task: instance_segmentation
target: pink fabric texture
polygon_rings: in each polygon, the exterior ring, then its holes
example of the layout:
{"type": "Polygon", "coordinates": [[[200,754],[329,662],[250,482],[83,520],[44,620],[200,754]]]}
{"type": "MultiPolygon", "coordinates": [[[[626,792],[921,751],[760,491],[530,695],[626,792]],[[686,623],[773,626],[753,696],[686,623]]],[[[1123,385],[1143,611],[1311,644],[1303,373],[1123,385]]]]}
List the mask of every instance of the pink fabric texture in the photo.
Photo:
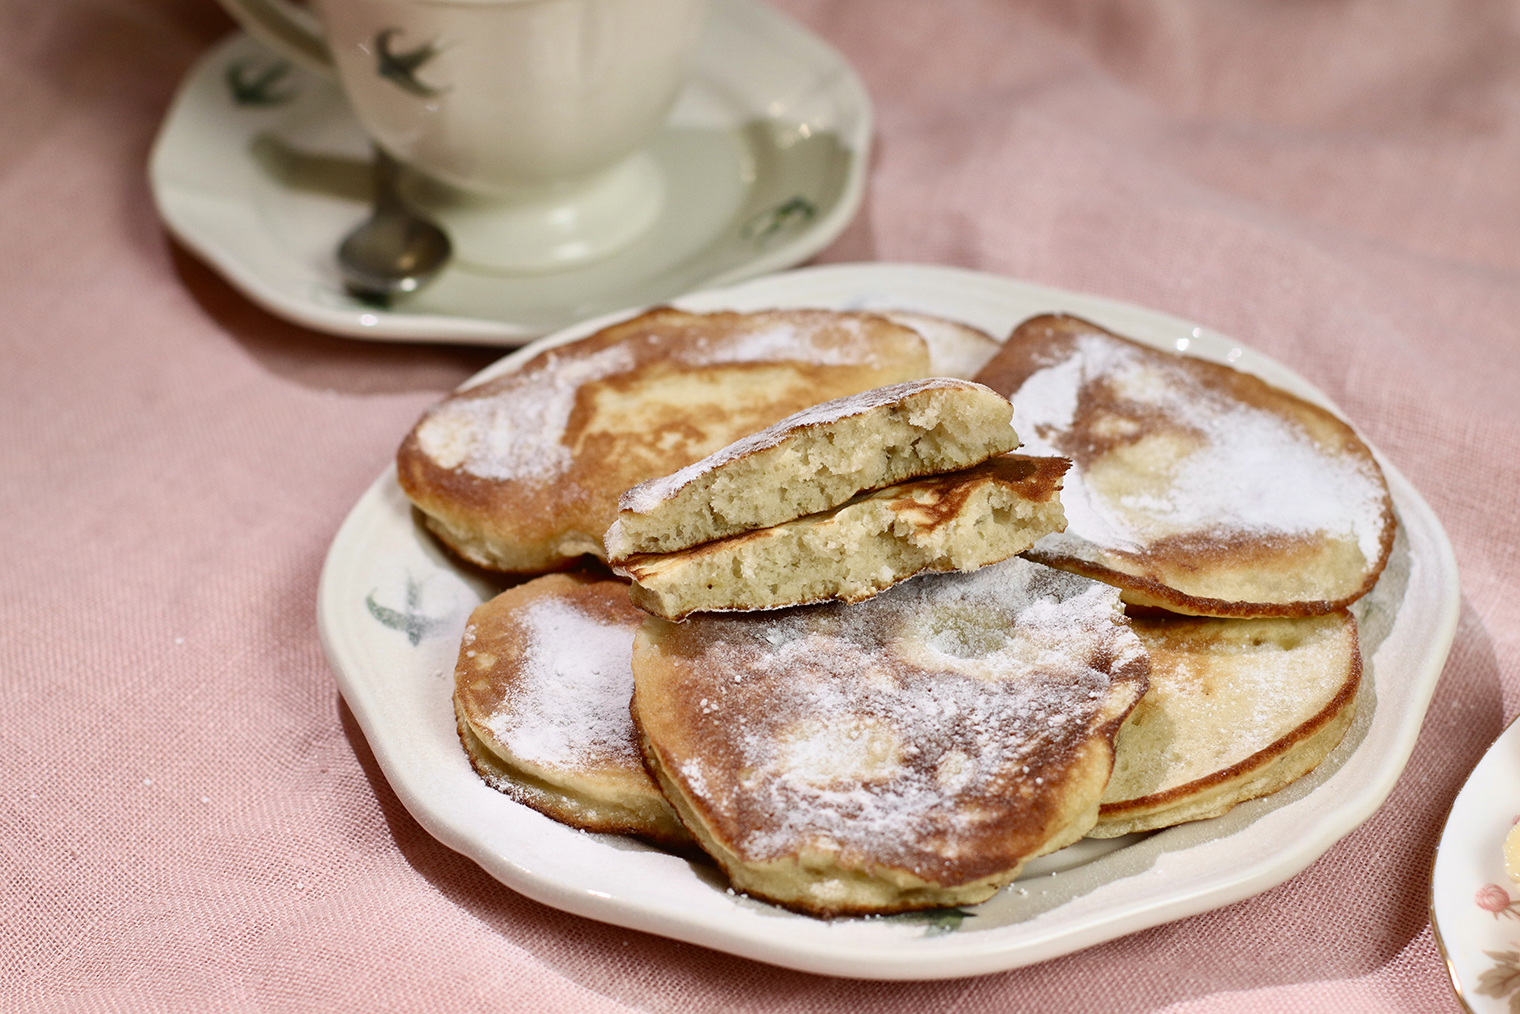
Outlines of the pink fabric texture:
{"type": "Polygon", "coordinates": [[[0,0],[0,307],[4,638],[0,638],[0,1009],[8,1011],[856,1011],[1443,1011],[1456,1009],[1426,917],[1430,858],[1448,805],[1485,747],[1520,709],[1520,62],[1520,8],[1495,0],[1285,2],[1274,0],[777,0],[858,66],[878,106],[878,142],[861,217],[822,259],[953,264],[1118,298],[1194,319],[1282,360],[1330,394],[1430,500],[1456,545],[1465,595],[1457,639],[1411,761],[1384,807],[1299,876],[1253,899],[1022,970],[947,983],[863,983],[799,974],[561,914],[518,896],[424,833],[399,804],[337,692],[316,637],[313,596],[324,551],[340,521],[423,409],[496,353],[352,341],[311,332],[262,313],[164,235],[143,174],[149,145],[176,83],[196,56],[231,28],[210,0],[0,0]]]}

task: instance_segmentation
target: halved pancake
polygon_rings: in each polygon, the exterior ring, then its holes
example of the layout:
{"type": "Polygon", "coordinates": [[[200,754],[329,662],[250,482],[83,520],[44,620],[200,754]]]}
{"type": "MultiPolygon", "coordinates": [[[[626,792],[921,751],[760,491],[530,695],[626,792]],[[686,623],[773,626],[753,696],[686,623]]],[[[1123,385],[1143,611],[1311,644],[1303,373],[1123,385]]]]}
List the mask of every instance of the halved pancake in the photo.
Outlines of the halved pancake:
{"type": "Polygon", "coordinates": [[[1070,463],[1063,459],[1004,454],[965,470],[920,478],[859,496],[832,510],[666,554],[638,554],[615,564],[615,571],[633,579],[632,602],[653,614],[677,621],[696,611],[766,609],[833,599],[856,603],[918,573],[955,570],[968,571],[1021,553],[1042,536],[1065,525],[1059,501],[1060,480],[1070,463]]]}
{"type": "Polygon", "coordinates": [[[684,822],[739,890],[809,914],[883,913],[980,902],[1016,877],[1026,860],[1078,840],[1091,826],[1113,763],[1113,737],[1144,689],[1147,661],[1137,638],[1128,630],[1113,588],[1016,558],[966,574],[933,575],[897,586],[862,604],[803,607],[776,613],[698,616],[678,624],[650,616],[634,646],[634,710],[648,764],[684,822]]]}
{"type": "Polygon", "coordinates": [[[1061,497],[1069,527],[1035,545],[1030,558],[1116,584],[1127,601],[1186,614],[1247,617],[1309,615],[1336,611],[1370,590],[1388,559],[1396,526],[1386,483],[1372,454],[1350,427],[1327,411],[1230,367],[1149,348],[1074,317],[1048,314],[1022,323],[977,379],[1011,396],[1027,453],[1064,455],[1074,460],[1061,497]]]}
{"type": "Polygon", "coordinates": [[[1313,770],[1340,741],[1353,718],[1362,668],[1355,620],[1343,610],[1328,615],[1286,619],[1133,618],[1132,627],[1151,657],[1150,689],[1119,730],[1114,774],[1103,796],[1099,819],[1090,837],[1112,837],[1221,815],[1243,801],[1274,792],[1313,770]]]}
{"type": "Polygon", "coordinates": [[[999,343],[985,332],[962,322],[917,311],[899,310],[876,311],[890,321],[912,328],[922,336],[929,347],[930,375],[957,377],[968,379],[973,377],[999,349],[999,343]]]}
{"type": "Polygon", "coordinates": [[[455,707],[461,740],[477,773],[496,789],[554,819],[586,830],[636,834],[670,846],[690,842],[683,828],[642,765],[629,709],[633,681],[630,663],[633,636],[645,616],[630,604],[624,582],[582,574],[555,574],[507,590],[474,610],[464,633],[455,675],[455,707]]]}
{"type": "Polygon", "coordinates": [[[869,314],[806,310],[696,314],[661,307],[583,339],[544,351],[510,374],[450,396],[424,414],[397,452],[398,480],[431,529],[460,556],[480,566],[508,572],[535,573],[568,567],[584,554],[603,555],[602,536],[615,517],[618,494],[645,479],[665,475],[807,406],[824,400],[924,375],[928,367],[927,348],[918,333],[869,314]]]}
{"type": "Polygon", "coordinates": [[[642,482],[619,497],[617,519],[604,538],[608,558],[617,561],[637,553],[667,553],[745,531],[768,527],[840,505],[859,493],[920,476],[965,468],[1019,446],[1010,421],[1012,410],[1006,399],[980,384],[953,378],[928,378],[884,387],[815,404],[667,476],[642,482]]]}

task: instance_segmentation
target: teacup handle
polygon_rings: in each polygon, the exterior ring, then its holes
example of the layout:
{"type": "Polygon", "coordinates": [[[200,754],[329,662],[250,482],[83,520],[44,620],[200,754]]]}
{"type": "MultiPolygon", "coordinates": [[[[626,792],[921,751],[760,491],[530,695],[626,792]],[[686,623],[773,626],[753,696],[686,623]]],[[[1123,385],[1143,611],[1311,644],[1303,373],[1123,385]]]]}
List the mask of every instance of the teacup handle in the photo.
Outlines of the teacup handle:
{"type": "Polygon", "coordinates": [[[308,69],[329,75],[335,72],[331,53],[316,18],[308,11],[287,0],[218,0],[221,6],[255,38],[275,49],[288,58],[308,69]]]}

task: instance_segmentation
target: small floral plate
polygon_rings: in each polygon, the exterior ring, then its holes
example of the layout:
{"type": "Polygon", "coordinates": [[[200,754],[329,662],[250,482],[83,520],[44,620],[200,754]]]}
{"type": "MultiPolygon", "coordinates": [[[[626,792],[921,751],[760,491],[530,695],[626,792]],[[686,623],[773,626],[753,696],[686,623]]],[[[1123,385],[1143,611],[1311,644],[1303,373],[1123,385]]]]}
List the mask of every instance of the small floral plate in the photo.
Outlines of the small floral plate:
{"type": "Polygon", "coordinates": [[[1520,1014],[1520,887],[1505,875],[1502,850],[1506,835],[1520,819],[1520,723],[1517,719],[1498,737],[1472,772],[1452,805],[1433,861],[1430,905],[1432,926],[1459,1001],[1473,1014],[1520,1014]]]}

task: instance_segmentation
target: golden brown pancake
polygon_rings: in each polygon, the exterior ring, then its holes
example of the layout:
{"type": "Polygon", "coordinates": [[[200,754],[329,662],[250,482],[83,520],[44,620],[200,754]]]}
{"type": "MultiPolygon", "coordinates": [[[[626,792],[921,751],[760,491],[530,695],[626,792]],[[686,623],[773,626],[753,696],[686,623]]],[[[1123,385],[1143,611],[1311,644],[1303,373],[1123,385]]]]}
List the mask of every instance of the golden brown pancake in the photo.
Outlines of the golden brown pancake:
{"type": "Polygon", "coordinates": [[[555,574],[507,590],[474,610],[464,633],[455,675],[455,706],[461,740],[477,772],[496,789],[558,821],[586,830],[636,834],[670,846],[690,843],[687,834],[642,765],[629,709],[632,687],[630,660],[633,635],[645,616],[630,604],[624,582],[582,574],[555,574]]]}
{"type": "Polygon", "coordinates": [[[615,571],[634,580],[631,595],[635,604],[653,614],[677,621],[696,611],[767,609],[834,599],[856,603],[921,572],[970,571],[1020,553],[1042,536],[1064,526],[1059,497],[1061,477],[1070,463],[1063,459],[1004,454],[964,470],[920,478],[861,495],[835,509],[667,554],[638,554],[615,564],[615,571]]]}
{"type": "Polygon", "coordinates": [[[1017,447],[1019,439],[1009,423],[1012,409],[1005,398],[974,382],[941,377],[896,384],[816,404],[745,437],[672,474],[641,483],[619,497],[617,520],[603,538],[609,559],[617,561],[636,553],[669,553],[747,530],[768,527],[838,506],[862,491],[881,488],[910,478],[965,468],[1017,447]]]}
{"type": "Polygon", "coordinates": [[[635,711],[647,763],[690,830],[742,891],[812,915],[879,913],[980,902],[1016,877],[1026,860],[1076,841],[1091,827],[1113,764],[1113,737],[1144,689],[1147,661],[1110,587],[1014,558],[967,574],[934,575],[903,584],[860,604],[803,607],[774,613],[699,615],[679,624],[651,617],[640,630],[634,647],[635,711]]]}
{"type": "Polygon", "coordinates": [[[1029,552],[1030,558],[1118,585],[1126,601],[1186,614],[1246,617],[1312,615],[1339,610],[1372,588],[1391,551],[1395,522],[1386,483],[1369,449],[1344,422],[1317,406],[1229,367],[1149,348],[1074,317],[1048,314],[1022,323],[977,379],[1010,396],[1027,453],[1069,456],[1074,462],[1061,495],[1068,522],[1066,532],[1046,537],[1029,552]]]}
{"type": "Polygon", "coordinates": [[[1245,620],[1169,617],[1132,619],[1132,626],[1151,656],[1150,689],[1120,729],[1114,774],[1104,795],[1093,837],[1112,837],[1221,815],[1243,801],[1277,791],[1314,769],[1340,741],[1354,716],[1362,667],[1355,621],[1347,611],[1312,617],[1245,620]]]}
{"type": "Polygon", "coordinates": [[[404,441],[397,454],[398,480],[431,529],[462,558],[481,566],[506,572],[535,573],[568,567],[584,554],[603,555],[602,535],[614,519],[618,494],[645,479],[665,475],[809,405],[926,374],[928,349],[917,333],[873,315],[810,310],[693,314],[662,307],[569,344],[546,350],[509,374],[452,395],[428,411],[404,441]]]}

